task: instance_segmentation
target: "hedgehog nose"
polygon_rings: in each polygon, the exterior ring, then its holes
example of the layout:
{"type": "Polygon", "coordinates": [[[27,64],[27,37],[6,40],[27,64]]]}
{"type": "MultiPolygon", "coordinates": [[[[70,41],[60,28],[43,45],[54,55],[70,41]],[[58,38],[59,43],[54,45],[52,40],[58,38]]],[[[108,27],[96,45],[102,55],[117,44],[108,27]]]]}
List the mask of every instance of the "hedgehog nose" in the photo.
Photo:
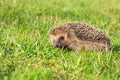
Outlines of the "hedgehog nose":
{"type": "Polygon", "coordinates": [[[59,45],[55,45],[55,47],[59,48],[59,45]]]}
{"type": "Polygon", "coordinates": [[[61,48],[61,45],[58,41],[55,45],[55,47],[60,48],[61,48]]]}
{"type": "Polygon", "coordinates": [[[59,48],[62,47],[58,44],[56,44],[55,47],[59,48]]]}

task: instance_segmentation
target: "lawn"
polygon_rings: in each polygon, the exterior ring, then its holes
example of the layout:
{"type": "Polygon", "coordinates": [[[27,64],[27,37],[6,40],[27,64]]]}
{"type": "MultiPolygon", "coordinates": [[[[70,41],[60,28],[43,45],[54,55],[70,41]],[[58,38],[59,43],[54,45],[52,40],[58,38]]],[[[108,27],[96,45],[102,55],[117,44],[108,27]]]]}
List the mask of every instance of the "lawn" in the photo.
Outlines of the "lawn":
{"type": "Polygon", "coordinates": [[[118,0],[0,0],[0,80],[120,80],[120,1],[118,0]],[[58,49],[53,47],[49,42],[49,30],[57,25],[61,24],[65,22],[69,22],[70,21],[86,22],[96,27],[101,30],[110,38],[112,45],[112,50],[107,52],[98,52],[85,50],[81,51],[73,51],[58,49]]]}

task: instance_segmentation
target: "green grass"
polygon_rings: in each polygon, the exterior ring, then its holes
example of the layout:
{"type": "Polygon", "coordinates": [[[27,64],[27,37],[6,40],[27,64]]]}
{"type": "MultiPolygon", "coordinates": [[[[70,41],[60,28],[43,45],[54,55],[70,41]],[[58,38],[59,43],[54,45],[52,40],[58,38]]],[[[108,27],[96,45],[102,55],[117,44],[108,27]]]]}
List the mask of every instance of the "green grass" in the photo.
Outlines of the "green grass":
{"type": "Polygon", "coordinates": [[[120,78],[120,1],[118,0],[19,0],[0,0],[0,79],[3,80],[59,80],[119,80],[120,78]],[[48,41],[49,37],[48,31],[53,27],[68,21],[79,21],[86,22],[95,26],[100,29],[108,35],[111,41],[112,45],[112,51],[107,52],[103,52],[85,51],[85,50],[78,52],[77,51],[61,50],[53,47],[48,41]]]}

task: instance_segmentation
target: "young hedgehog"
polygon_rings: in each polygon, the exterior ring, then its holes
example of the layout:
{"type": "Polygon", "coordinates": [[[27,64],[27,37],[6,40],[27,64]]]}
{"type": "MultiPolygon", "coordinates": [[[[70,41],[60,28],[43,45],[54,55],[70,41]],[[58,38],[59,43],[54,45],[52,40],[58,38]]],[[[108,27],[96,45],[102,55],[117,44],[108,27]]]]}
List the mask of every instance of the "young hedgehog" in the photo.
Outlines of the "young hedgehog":
{"type": "Polygon", "coordinates": [[[50,41],[52,45],[58,48],[67,48],[72,50],[76,50],[78,51],[82,49],[93,50],[97,51],[101,50],[103,51],[110,50],[111,48],[111,46],[109,38],[101,31],[97,29],[93,26],[86,23],[80,22],[67,22],[69,23],[65,23],[54,28],[50,30],[50,41]]]}

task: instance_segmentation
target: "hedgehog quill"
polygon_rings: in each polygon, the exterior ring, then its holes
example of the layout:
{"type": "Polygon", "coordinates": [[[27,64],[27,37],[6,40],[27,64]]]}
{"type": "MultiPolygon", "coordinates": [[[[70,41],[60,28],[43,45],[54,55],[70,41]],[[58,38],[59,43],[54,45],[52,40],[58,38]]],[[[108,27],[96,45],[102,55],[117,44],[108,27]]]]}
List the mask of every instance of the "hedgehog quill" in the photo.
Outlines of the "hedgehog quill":
{"type": "Polygon", "coordinates": [[[54,28],[53,28],[49,31],[50,37],[50,41],[52,45],[58,48],[67,48],[69,49],[78,51],[82,49],[92,50],[97,51],[101,51],[99,50],[104,51],[109,50],[111,49],[111,45],[110,40],[103,32],[91,25],[87,23],[83,22],[69,22],[62,24],[54,28]]]}

